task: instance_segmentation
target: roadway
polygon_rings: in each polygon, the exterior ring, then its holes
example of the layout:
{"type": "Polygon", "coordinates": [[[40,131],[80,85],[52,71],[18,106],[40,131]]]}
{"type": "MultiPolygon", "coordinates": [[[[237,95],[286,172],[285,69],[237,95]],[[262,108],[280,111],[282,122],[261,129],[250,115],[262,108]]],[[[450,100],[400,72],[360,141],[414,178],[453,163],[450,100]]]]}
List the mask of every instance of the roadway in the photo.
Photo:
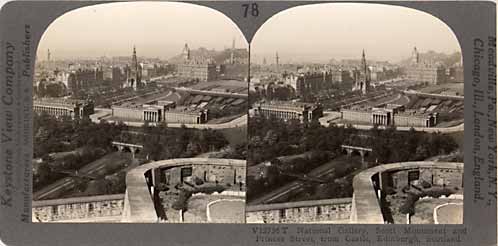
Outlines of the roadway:
{"type": "MultiPolygon", "coordinates": [[[[437,132],[445,134],[451,133],[460,132],[464,131],[464,123],[455,126],[449,127],[418,127],[400,126],[396,126],[396,131],[410,131],[412,127],[416,131],[431,133],[437,133],[437,132]]],[[[324,111],[324,117],[318,119],[320,124],[325,127],[329,126],[332,121],[332,124],[334,120],[340,119],[340,112],[334,111],[324,111]]],[[[357,124],[351,124],[354,128],[362,130],[368,130],[373,128],[375,126],[371,125],[357,124]]],[[[337,126],[345,126],[347,123],[336,123],[337,126]]],[[[380,126],[379,124],[378,129],[386,129],[386,126],[380,126]]]]}
{"type": "MultiPolygon", "coordinates": [[[[193,124],[171,123],[167,123],[167,127],[176,128],[180,128],[184,126],[187,128],[202,129],[213,129],[218,130],[225,129],[242,127],[247,125],[247,114],[245,114],[231,121],[223,123],[217,124],[193,124]]],[[[144,122],[138,121],[121,121],[126,125],[136,127],[142,127],[144,124],[144,122]]],[[[151,126],[155,126],[159,123],[154,122],[151,122],[147,123],[151,126]]],[[[110,123],[114,123],[116,121],[107,119],[103,119],[110,123]]]]}

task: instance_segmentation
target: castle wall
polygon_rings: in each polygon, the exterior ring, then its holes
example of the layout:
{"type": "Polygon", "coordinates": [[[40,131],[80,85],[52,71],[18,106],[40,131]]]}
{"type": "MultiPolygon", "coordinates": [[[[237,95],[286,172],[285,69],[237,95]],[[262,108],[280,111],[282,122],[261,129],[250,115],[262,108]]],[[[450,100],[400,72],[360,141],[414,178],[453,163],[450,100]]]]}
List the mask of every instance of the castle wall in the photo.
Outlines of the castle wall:
{"type": "Polygon", "coordinates": [[[341,223],[350,219],[352,202],[351,198],[346,198],[344,199],[333,199],[297,202],[282,203],[274,204],[250,206],[246,207],[246,219],[247,223],[299,223],[304,222],[311,223],[316,222],[341,223]]]}
{"type": "Polygon", "coordinates": [[[45,222],[80,219],[106,217],[113,216],[121,216],[124,206],[124,194],[120,194],[118,195],[113,195],[97,196],[77,198],[60,199],[50,200],[34,201],[32,205],[32,218],[33,222],[45,222]]]}
{"type": "Polygon", "coordinates": [[[175,184],[181,182],[181,168],[192,168],[192,174],[190,178],[187,178],[187,180],[193,180],[193,176],[199,178],[206,182],[217,182],[224,184],[229,184],[234,185],[240,182],[245,183],[245,176],[246,168],[237,166],[217,165],[185,165],[187,166],[175,167],[162,170],[164,177],[168,177],[169,184],[175,184]]]}
{"type": "Polygon", "coordinates": [[[452,188],[457,187],[460,189],[462,188],[463,181],[463,170],[457,169],[443,168],[439,168],[436,167],[432,168],[428,168],[410,169],[398,171],[393,172],[389,175],[392,180],[393,188],[397,190],[401,189],[409,184],[409,172],[418,172],[418,181],[424,181],[432,185],[439,186],[447,186],[452,188]]]}
{"type": "Polygon", "coordinates": [[[380,181],[382,184],[381,190],[391,185],[394,189],[400,189],[407,185],[409,181],[423,180],[435,185],[461,188],[463,185],[463,163],[451,162],[417,161],[419,162],[405,162],[386,164],[367,169],[356,175],[353,180],[353,207],[351,213],[351,223],[366,224],[381,224],[385,223],[384,216],[381,209],[381,202],[378,197],[378,187],[376,183],[380,175],[381,177],[380,181]]]}

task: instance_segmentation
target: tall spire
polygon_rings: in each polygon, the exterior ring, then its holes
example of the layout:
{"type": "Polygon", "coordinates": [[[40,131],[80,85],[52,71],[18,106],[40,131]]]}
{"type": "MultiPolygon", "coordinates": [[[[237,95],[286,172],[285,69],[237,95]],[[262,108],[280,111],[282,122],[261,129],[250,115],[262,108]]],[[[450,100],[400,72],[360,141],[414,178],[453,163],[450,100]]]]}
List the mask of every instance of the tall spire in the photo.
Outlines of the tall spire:
{"type": "Polygon", "coordinates": [[[416,47],[414,47],[412,54],[412,62],[416,64],[420,63],[419,62],[419,53],[416,47]]]}
{"type": "Polygon", "coordinates": [[[188,61],[189,61],[191,57],[190,56],[190,49],[188,45],[188,43],[185,43],[182,54],[183,54],[185,60],[188,61]]]}
{"type": "Polygon", "coordinates": [[[232,42],[232,46],[230,54],[230,64],[234,64],[235,62],[235,53],[234,55],[235,49],[235,38],[233,38],[232,42]]]}
{"type": "Polygon", "coordinates": [[[132,66],[136,67],[134,68],[138,67],[137,55],[136,54],[136,49],[135,45],[133,45],[133,49],[132,62],[132,66]]]}
{"type": "Polygon", "coordinates": [[[278,52],[276,52],[275,60],[277,61],[275,61],[276,63],[277,68],[279,65],[279,57],[278,52]]]}
{"type": "Polygon", "coordinates": [[[50,49],[48,49],[47,54],[47,61],[49,61],[50,63],[51,58],[51,54],[50,49]]]}
{"type": "Polygon", "coordinates": [[[367,67],[365,55],[365,51],[363,48],[362,55],[361,63],[361,67],[365,72],[367,68],[367,67]]]}

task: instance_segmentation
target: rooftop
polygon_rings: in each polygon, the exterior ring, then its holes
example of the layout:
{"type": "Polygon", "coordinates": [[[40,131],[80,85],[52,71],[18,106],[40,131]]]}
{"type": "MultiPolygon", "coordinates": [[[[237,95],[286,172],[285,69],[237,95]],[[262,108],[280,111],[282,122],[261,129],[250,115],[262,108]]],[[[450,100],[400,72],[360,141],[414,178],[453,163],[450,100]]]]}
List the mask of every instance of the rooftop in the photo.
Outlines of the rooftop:
{"type": "Polygon", "coordinates": [[[310,107],[315,107],[316,105],[317,104],[309,103],[298,102],[288,101],[280,101],[274,100],[272,101],[263,101],[258,104],[261,106],[268,106],[281,108],[294,109],[302,110],[302,109],[310,107]]]}

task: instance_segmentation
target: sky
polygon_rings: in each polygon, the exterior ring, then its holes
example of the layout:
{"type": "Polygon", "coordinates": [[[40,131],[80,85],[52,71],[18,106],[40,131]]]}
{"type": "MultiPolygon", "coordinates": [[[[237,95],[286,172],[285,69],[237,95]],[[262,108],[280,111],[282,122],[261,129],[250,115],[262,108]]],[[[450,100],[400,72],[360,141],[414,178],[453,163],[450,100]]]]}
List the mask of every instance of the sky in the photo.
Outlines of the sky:
{"type": "Polygon", "coordinates": [[[183,3],[161,2],[130,2],[128,3],[110,3],[85,7],[68,12],[54,21],[48,28],[42,37],[37,53],[40,60],[46,60],[48,49],[50,49],[52,59],[85,58],[108,56],[131,56],[133,44],[135,45],[139,56],[167,58],[180,54],[186,41],[191,49],[202,47],[219,50],[231,47],[234,37],[238,48],[247,48],[247,42],[238,28],[229,18],[217,11],[206,7],[183,3]]]}
{"type": "MultiPolygon", "coordinates": [[[[260,63],[265,57],[270,64],[274,62],[275,53],[278,52],[282,63],[313,62],[327,62],[331,59],[359,59],[364,48],[368,60],[384,60],[396,62],[410,56],[414,46],[421,52],[432,50],[437,52],[452,53],[461,50],[453,33],[443,22],[429,14],[408,8],[378,4],[352,3],[330,3],[328,4],[316,4],[292,8],[276,14],[261,26],[251,44],[252,62],[260,63]]],[[[37,53],[40,61],[46,59],[48,48],[51,52],[52,59],[85,58],[108,56],[130,56],[134,44],[139,56],[167,58],[180,54],[185,42],[193,49],[200,47],[213,48],[218,50],[230,47],[234,37],[238,48],[246,48],[247,44],[241,32],[230,19],[217,11],[206,7],[183,3],[161,2],[129,2],[101,4],[82,8],[69,12],[55,20],[48,28],[43,36],[37,53]]]]}
{"type": "Polygon", "coordinates": [[[344,3],[333,3],[331,4],[319,4],[295,7],[279,13],[267,21],[258,31],[251,44],[253,61],[257,62],[266,56],[267,62],[274,63],[276,51],[279,53],[281,62],[297,62],[301,60],[314,62],[328,61],[332,58],[337,60],[344,59],[360,59],[363,48],[368,59],[397,62],[410,56],[414,46],[421,52],[432,50],[449,54],[461,50],[458,42],[452,31],[442,21],[431,15],[420,11],[402,7],[378,4],[344,3]]]}

